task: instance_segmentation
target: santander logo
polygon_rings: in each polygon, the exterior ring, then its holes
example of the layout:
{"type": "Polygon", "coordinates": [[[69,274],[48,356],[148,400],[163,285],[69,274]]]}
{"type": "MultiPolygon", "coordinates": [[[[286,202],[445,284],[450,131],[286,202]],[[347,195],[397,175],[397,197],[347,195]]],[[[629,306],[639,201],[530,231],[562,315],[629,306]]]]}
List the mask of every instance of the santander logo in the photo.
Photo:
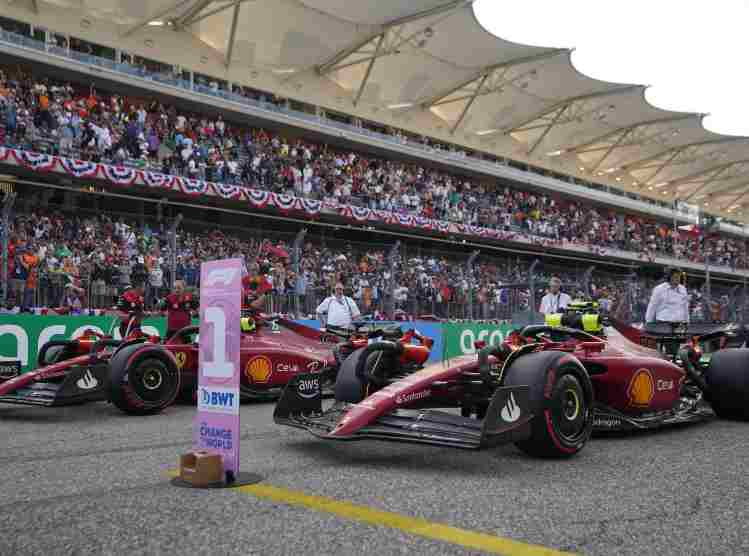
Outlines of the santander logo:
{"type": "Polygon", "coordinates": [[[425,390],[421,391],[415,392],[408,394],[398,394],[395,400],[396,404],[404,404],[427,398],[431,395],[430,390],[425,390]]]}
{"type": "Polygon", "coordinates": [[[502,408],[501,412],[501,416],[504,421],[508,423],[512,423],[518,420],[521,414],[521,409],[517,404],[515,399],[513,393],[511,392],[504,407],[502,408]]]}

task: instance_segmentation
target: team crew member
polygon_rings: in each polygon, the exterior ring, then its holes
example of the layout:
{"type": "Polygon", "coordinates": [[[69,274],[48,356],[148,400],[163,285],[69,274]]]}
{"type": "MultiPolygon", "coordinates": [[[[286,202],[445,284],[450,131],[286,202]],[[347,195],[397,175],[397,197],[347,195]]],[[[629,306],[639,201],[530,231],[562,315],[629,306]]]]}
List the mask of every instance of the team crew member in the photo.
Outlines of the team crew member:
{"type": "Polygon", "coordinates": [[[119,328],[120,334],[123,339],[134,333],[139,334],[142,332],[141,327],[143,316],[145,300],[143,283],[137,283],[122,293],[119,298],[117,304],[117,309],[120,313],[121,323],[119,328]]]}
{"type": "Polygon", "coordinates": [[[266,277],[267,267],[261,267],[259,273],[255,277],[245,276],[242,280],[243,293],[242,296],[242,309],[258,311],[262,310],[266,304],[266,298],[267,292],[271,291],[273,287],[266,277]]]}
{"type": "Polygon", "coordinates": [[[560,291],[561,285],[561,280],[555,276],[551,278],[549,285],[549,292],[541,299],[540,312],[545,315],[558,313],[567,307],[571,301],[571,297],[567,294],[560,291]]]}
{"type": "Polygon", "coordinates": [[[354,300],[344,295],[344,287],[342,283],[338,282],[335,286],[333,295],[323,300],[316,310],[318,318],[324,325],[343,328],[350,328],[354,320],[360,316],[361,314],[354,300]]]}
{"type": "Polygon", "coordinates": [[[170,338],[179,330],[191,324],[193,311],[197,308],[196,300],[191,293],[185,293],[185,285],[183,280],[175,280],[174,292],[170,294],[160,302],[160,310],[167,311],[167,327],[166,338],[170,338]]]}
{"type": "Polygon", "coordinates": [[[669,280],[659,285],[654,288],[651,297],[646,313],[645,323],[668,322],[689,322],[689,300],[686,287],[682,284],[683,274],[679,268],[672,268],[669,273],[669,280]]]}

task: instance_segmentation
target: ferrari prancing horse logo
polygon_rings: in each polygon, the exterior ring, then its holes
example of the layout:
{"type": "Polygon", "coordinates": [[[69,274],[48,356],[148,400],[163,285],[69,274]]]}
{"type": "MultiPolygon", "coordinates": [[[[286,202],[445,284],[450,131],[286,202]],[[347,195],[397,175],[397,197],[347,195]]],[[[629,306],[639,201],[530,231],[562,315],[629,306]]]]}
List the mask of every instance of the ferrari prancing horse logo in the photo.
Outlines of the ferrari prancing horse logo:
{"type": "Polygon", "coordinates": [[[177,352],[176,354],[175,352],[175,357],[177,365],[180,370],[184,367],[185,363],[186,363],[187,355],[185,352],[177,352]]]}

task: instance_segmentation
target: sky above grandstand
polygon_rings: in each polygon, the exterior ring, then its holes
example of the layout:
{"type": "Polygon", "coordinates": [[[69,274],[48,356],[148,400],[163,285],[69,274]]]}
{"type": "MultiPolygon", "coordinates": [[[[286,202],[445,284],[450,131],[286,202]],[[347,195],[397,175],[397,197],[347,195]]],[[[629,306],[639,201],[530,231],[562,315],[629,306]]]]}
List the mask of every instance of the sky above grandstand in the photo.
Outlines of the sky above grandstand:
{"type": "Polygon", "coordinates": [[[749,136],[749,74],[746,70],[749,0],[720,0],[712,2],[688,2],[672,0],[629,0],[625,2],[603,2],[591,0],[524,0],[510,4],[496,0],[478,0],[475,5],[476,16],[486,29],[505,40],[538,46],[574,48],[572,62],[578,70],[591,77],[607,81],[650,85],[645,98],[657,107],[670,110],[709,113],[703,123],[708,130],[718,133],[749,136]]]}

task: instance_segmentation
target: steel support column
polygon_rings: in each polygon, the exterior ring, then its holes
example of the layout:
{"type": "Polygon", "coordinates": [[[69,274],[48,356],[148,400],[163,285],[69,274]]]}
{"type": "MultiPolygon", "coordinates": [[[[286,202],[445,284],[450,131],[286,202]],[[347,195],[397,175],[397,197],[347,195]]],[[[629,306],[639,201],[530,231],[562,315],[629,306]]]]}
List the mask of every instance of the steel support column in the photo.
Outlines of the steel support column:
{"type": "Polygon", "coordinates": [[[172,223],[169,230],[170,256],[170,289],[173,290],[175,285],[176,278],[177,242],[177,230],[183,218],[182,212],[178,214],[172,223]]]}
{"type": "Polygon", "coordinates": [[[9,250],[10,222],[12,213],[12,208],[17,196],[15,192],[7,193],[3,203],[2,216],[2,256],[3,260],[2,273],[2,302],[4,307],[7,303],[8,287],[8,274],[9,260],[8,262],[9,250]]]}

